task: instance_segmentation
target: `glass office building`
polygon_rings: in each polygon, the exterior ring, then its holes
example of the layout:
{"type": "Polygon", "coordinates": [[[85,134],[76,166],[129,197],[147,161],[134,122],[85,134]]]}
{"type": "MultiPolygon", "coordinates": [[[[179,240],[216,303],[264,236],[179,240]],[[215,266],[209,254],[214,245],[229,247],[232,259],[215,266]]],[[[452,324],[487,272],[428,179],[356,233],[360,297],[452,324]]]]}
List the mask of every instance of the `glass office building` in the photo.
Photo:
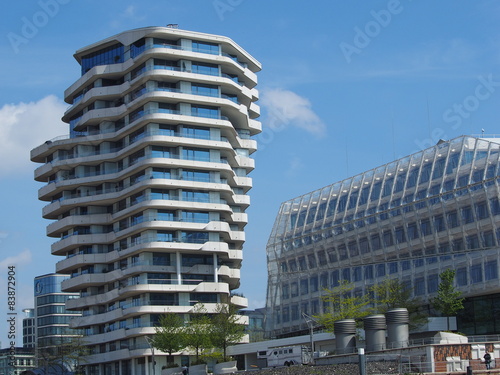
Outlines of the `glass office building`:
{"type": "Polygon", "coordinates": [[[252,137],[260,132],[257,79],[260,63],[233,41],[226,37],[164,27],[147,27],[118,34],[77,51],[75,57],[83,74],[65,92],[65,100],[70,106],[62,118],[69,124],[69,135],[48,141],[32,151],[32,160],[44,164],[35,171],[35,179],[46,184],[39,190],[39,198],[48,203],[43,209],[43,217],[55,221],[48,226],[48,235],[58,240],[52,245],[52,254],[63,257],[57,264],[57,272],[69,274],[70,278],[62,283],[62,291],[80,293],[81,297],[67,302],[67,309],[81,311],[83,316],[72,320],[72,327],[83,330],[90,353],[85,362],[88,374],[140,374],[159,373],[166,360],[164,353],[156,353],[156,366],[153,370],[151,349],[145,337],[153,335],[160,316],[168,311],[182,314],[187,321],[195,303],[203,303],[208,312],[214,312],[218,303],[232,303],[241,308],[247,307],[247,300],[231,292],[239,287],[249,197],[252,181],[248,174],[255,168],[251,155],[256,149],[256,142],[252,137]]]}
{"type": "Polygon", "coordinates": [[[268,275],[267,308],[271,309],[267,327],[273,337],[283,337],[306,332],[308,326],[301,313],[315,315],[325,311],[321,297],[323,289],[335,287],[344,280],[355,284],[354,294],[367,293],[369,287],[387,278],[397,278],[410,287],[414,295],[426,303],[435,295],[440,281],[439,274],[449,268],[456,270],[455,286],[467,297],[466,313],[458,318],[458,329],[467,334],[500,332],[493,313],[500,301],[495,294],[500,292],[499,274],[500,204],[499,200],[500,166],[500,139],[485,139],[464,136],[448,141],[441,141],[435,146],[285,202],[281,206],[267,245],[268,275]],[[471,311],[476,313],[477,320],[471,321],[471,311]]]}

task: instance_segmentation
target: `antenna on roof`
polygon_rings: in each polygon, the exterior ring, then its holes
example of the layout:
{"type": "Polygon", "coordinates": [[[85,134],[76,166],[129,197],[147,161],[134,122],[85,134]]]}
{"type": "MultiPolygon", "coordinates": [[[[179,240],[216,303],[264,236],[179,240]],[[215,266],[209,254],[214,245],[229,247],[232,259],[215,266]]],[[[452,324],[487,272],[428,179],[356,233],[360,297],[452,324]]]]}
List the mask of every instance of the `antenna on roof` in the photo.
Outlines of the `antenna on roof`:
{"type": "Polygon", "coordinates": [[[484,139],[484,133],[485,131],[483,127],[481,131],[482,131],[482,136],[484,139]]]}
{"type": "Polygon", "coordinates": [[[166,28],[167,26],[167,28],[178,29],[179,27],[179,25],[177,24],[167,24],[166,28]]]}

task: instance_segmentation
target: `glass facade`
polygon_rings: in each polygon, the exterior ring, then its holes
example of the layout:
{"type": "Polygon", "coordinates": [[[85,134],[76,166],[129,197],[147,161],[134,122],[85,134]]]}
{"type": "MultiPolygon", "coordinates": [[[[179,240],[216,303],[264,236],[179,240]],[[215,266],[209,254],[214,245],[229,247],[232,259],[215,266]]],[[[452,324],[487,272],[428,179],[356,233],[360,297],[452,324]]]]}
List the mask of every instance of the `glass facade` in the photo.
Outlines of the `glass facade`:
{"type": "Polygon", "coordinates": [[[273,336],[280,337],[303,329],[307,326],[300,316],[295,321],[288,311],[295,305],[302,306],[304,302],[320,298],[321,292],[311,288],[318,273],[329,274],[328,288],[334,287],[341,281],[352,281],[364,293],[372,285],[386,278],[397,278],[410,284],[414,295],[422,298],[426,303],[436,292],[440,273],[449,267],[457,270],[456,284],[465,296],[473,296],[479,285],[498,289],[498,273],[500,222],[498,197],[500,140],[459,137],[323,188],[283,203],[280,208],[267,247],[269,278],[268,284],[267,307],[276,311],[275,316],[281,314],[280,323],[268,321],[273,336]],[[285,291],[292,290],[297,281],[302,292],[288,295],[285,291]]]}

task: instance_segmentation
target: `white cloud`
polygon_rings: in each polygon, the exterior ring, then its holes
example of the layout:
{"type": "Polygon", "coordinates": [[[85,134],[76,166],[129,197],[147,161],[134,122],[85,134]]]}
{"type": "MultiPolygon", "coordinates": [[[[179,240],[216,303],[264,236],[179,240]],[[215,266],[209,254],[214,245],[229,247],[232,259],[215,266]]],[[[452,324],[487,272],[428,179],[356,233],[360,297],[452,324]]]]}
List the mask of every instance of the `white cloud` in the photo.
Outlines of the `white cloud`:
{"type": "Polygon", "coordinates": [[[323,136],[326,132],[326,127],[317,114],[312,110],[312,106],[309,100],[291,91],[277,88],[279,89],[273,89],[263,90],[260,102],[260,104],[268,110],[268,119],[266,125],[272,129],[278,131],[283,128],[290,125],[303,129],[316,136],[323,136]]]}
{"type": "Polygon", "coordinates": [[[6,270],[8,266],[18,266],[22,264],[30,263],[32,260],[32,255],[30,250],[27,249],[16,255],[5,258],[1,261],[0,262],[0,270],[6,270]]]}
{"type": "Polygon", "coordinates": [[[61,118],[68,105],[53,95],[50,95],[36,102],[12,104],[7,104],[0,108],[0,132],[2,136],[0,139],[0,158],[6,162],[0,164],[0,172],[4,173],[8,172],[33,170],[33,165],[30,161],[30,151],[35,147],[50,139],[62,134],[68,134],[68,125],[63,123],[61,118]]]}
{"type": "Polygon", "coordinates": [[[114,28],[122,28],[125,23],[129,23],[131,20],[135,22],[137,21],[141,21],[145,20],[146,16],[139,16],[137,13],[137,9],[138,8],[133,5],[128,5],[121,13],[117,15],[117,18],[111,21],[111,26],[114,28]]]}

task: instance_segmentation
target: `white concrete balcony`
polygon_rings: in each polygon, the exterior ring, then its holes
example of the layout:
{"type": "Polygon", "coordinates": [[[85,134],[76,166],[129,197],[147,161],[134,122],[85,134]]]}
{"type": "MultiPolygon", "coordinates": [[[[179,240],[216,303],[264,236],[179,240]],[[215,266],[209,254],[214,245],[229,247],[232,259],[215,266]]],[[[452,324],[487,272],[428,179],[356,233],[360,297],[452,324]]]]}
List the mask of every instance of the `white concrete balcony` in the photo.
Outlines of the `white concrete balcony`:
{"type": "Polygon", "coordinates": [[[99,263],[102,264],[110,262],[112,259],[112,255],[118,252],[110,252],[112,253],[88,254],[81,254],[70,257],[60,261],[56,263],[56,272],[65,274],[77,268],[90,264],[95,264],[99,263]]]}
{"type": "Polygon", "coordinates": [[[73,235],[56,242],[51,245],[52,254],[57,255],[64,255],[67,250],[83,245],[90,245],[98,243],[108,243],[112,242],[115,238],[114,233],[105,233],[101,234],[95,234],[73,235]]]}
{"type": "MultiPolygon", "coordinates": [[[[232,304],[233,304],[241,308],[245,308],[248,307],[248,299],[244,297],[236,295],[232,295],[230,298],[232,304]]],[[[248,325],[249,321],[249,317],[247,316],[239,316],[241,317],[238,319],[238,323],[248,325]]]]}
{"type": "Polygon", "coordinates": [[[111,219],[111,214],[90,214],[88,215],[69,216],[58,221],[52,223],[47,226],[46,230],[49,237],[59,236],[61,232],[69,229],[75,226],[84,225],[108,225],[111,219]]]}
{"type": "Polygon", "coordinates": [[[84,89],[88,85],[89,81],[95,80],[95,78],[99,77],[103,78],[107,75],[116,75],[117,73],[121,73],[131,68],[134,63],[133,59],[129,59],[122,63],[117,64],[105,65],[101,65],[95,66],[83,75],[67,89],[65,90],[64,95],[65,101],[70,104],[75,93],[84,89]]]}
{"type": "Polygon", "coordinates": [[[109,282],[107,274],[101,273],[92,273],[90,274],[83,274],[63,281],[61,285],[62,290],[69,292],[76,292],[84,288],[92,286],[99,286],[109,282]]]}
{"type": "Polygon", "coordinates": [[[67,116],[71,113],[73,113],[84,107],[88,105],[89,99],[108,100],[119,98],[123,95],[123,93],[130,89],[130,81],[125,81],[120,85],[99,87],[95,87],[86,92],[76,103],[73,100],[73,105],[66,110],[64,116],[67,116]]]}

